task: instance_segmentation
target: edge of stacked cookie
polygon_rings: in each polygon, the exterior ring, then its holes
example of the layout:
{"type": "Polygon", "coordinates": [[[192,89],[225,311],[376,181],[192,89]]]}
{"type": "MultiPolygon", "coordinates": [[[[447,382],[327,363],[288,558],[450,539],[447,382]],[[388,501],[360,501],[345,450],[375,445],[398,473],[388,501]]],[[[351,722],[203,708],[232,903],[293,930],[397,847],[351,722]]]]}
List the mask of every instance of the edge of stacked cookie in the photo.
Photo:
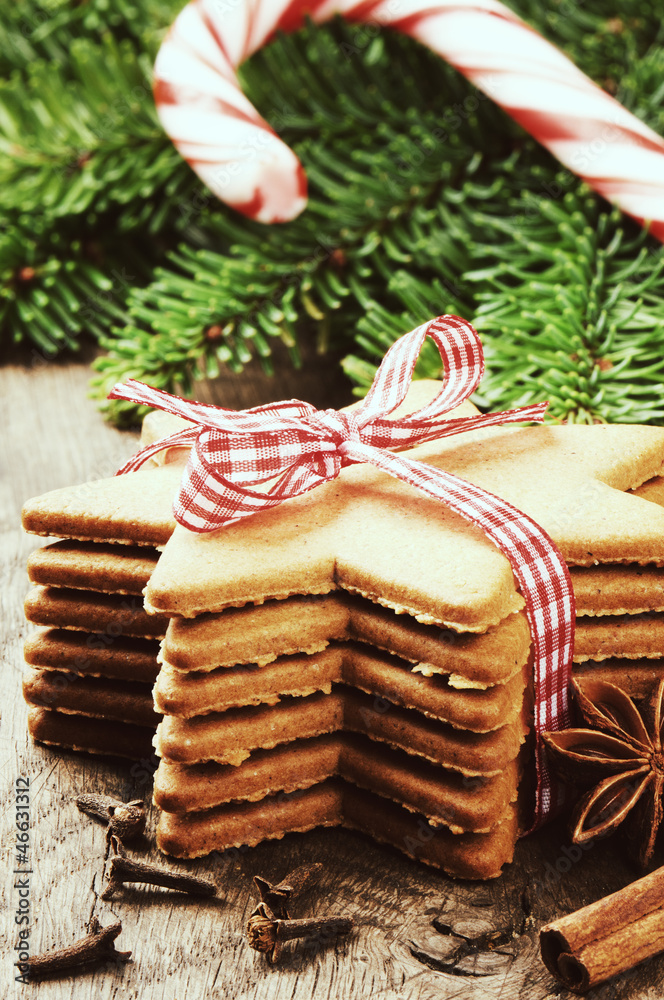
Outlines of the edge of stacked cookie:
{"type": "MultiPolygon", "coordinates": [[[[649,562],[595,566],[573,570],[573,581],[577,598],[577,624],[573,672],[579,681],[601,679],[615,684],[636,699],[644,698],[658,681],[664,678],[664,565],[660,559],[649,562]]],[[[664,508],[664,477],[656,476],[633,491],[633,495],[664,508]]]]}
{"type": "Polygon", "coordinates": [[[155,689],[156,706],[165,716],[157,732],[156,747],[161,760],[155,779],[155,801],[161,810],[157,842],[165,853],[193,857],[322,825],[351,825],[453,875],[474,878],[493,877],[512,856],[518,826],[517,795],[522,772],[520,750],[529,728],[528,674],[529,630],[523,613],[513,614],[484,634],[462,634],[422,623],[341,591],[321,596],[296,597],[185,619],[172,618],[161,652],[162,667],[155,689]]]}
{"type": "Polygon", "coordinates": [[[142,594],[158,560],[158,547],[163,546],[173,532],[172,499],[182,468],[139,473],[120,503],[112,480],[101,480],[78,487],[58,490],[27,502],[22,519],[27,532],[60,539],[33,551],[28,560],[28,576],[34,586],[24,601],[27,620],[41,627],[27,638],[23,650],[28,667],[23,680],[24,698],[29,705],[28,728],[34,739],[53,746],[138,759],[151,756],[153,734],[159,718],[153,706],[152,687],[158,673],[159,642],[165,632],[167,619],[145,613],[142,594]]]}

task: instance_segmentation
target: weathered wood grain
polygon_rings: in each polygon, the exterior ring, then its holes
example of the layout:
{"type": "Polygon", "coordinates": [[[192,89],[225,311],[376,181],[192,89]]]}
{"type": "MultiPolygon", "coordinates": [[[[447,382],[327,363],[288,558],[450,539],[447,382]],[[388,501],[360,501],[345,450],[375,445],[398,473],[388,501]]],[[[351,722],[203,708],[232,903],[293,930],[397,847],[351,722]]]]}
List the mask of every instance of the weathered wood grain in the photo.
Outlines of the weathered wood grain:
{"type": "MultiPolygon", "coordinates": [[[[33,746],[26,737],[25,708],[20,694],[26,554],[35,543],[18,528],[20,507],[27,497],[60,486],[111,474],[134,447],[135,435],[105,425],[86,396],[88,371],[84,363],[33,364],[23,363],[0,369],[2,512],[0,525],[2,709],[0,732],[0,776],[3,794],[2,843],[7,875],[1,887],[6,921],[0,979],[3,997],[38,996],[41,1000],[191,1000],[239,997],[248,1000],[309,1000],[313,997],[355,1000],[542,1000],[572,996],[553,981],[540,961],[536,934],[543,923],[628,884],[636,875],[623,861],[619,843],[612,839],[583,852],[568,849],[564,830],[556,824],[518,845],[516,860],[499,880],[481,884],[454,882],[356,834],[335,830],[314,832],[180,866],[189,871],[213,876],[220,886],[219,899],[197,900],[151,888],[125,889],[109,902],[100,901],[108,859],[103,826],[78,812],[74,799],[80,792],[98,790],[127,799],[150,796],[152,763],[124,764],[33,746]],[[82,936],[93,914],[105,925],[118,916],[124,925],[116,947],[133,952],[133,960],[30,987],[14,982],[12,950],[17,935],[13,920],[17,897],[11,878],[15,835],[14,782],[19,774],[31,777],[31,951],[35,953],[64,945],[82,936]],[[328,944],[288,947],[281,964],[272,968],[245,944],[244,925],[256,899],[250,880],[256,872],[276,881],[298,864],[322,860],[327,868],[319,887],[298,902],[297,915],[333,913],[353,916],[357,927],[350,936],[328,944]]],[[[330,363],[311,359],[302,377],[286,369],[273,383],[255,371],[201,388],[201,397],[228,406],[246,406],[295,395],[323,406],[340,405],[348,396],[339,378],[328,378],[330,363]]],[[[592,993],[593,1000],[660,1000],[664,992],[664,960],[658,959],[592,993]]],[[[164,862],[152,846],[155,818],[151,810],[146,842],[130,849],[133,856],[164,862]]]]}

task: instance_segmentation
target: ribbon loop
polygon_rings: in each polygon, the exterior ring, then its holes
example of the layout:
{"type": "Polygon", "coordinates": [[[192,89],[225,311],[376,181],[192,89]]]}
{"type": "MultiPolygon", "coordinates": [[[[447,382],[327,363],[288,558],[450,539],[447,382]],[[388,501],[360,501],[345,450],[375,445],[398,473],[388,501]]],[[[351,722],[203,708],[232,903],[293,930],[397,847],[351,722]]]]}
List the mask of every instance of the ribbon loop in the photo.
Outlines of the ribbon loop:
{"type": "MultiPolygon", "coordinates": [[[[438,468],[398,455],[394,452],[436,438],[494,425],[543,419],[547,403],[493,414],[440,419],[469,397],[482,377],[484,364],[480,339],[471,325],[457,316],[441,316],[401,337],[387,352],[364,401],[352,411],[320,410],[296,399],[239,412],[187,401],[131,380],[115,386],[109,397],[155,406],[193,421],[194,425],[140,451],[120,472],[134,471],[164,446],[192,445],[174,509],[176,521],[195,532],[211,531],[276,506],[337,477],[344,466],[368,462],[429,495],[480,527],[509,560],[525,600],[534,648],[535,734],[568,726],[568,696],[574,628],[574,599],[567,566],[552,541],[536,523],[501,499],[438,468]],[[428,335],[436,342],[444,367],[443,385],[434,399],[419,411],[396,418],[390,416],[404,402],[422,345],[428,335]]],[[[547,769],[542,740],[536,739],[535,758],[538,780],[532,830],[549,817],[562,800],[547,769]]]]}
{"type": "Polygon", "coordinates": [[[482,377],[484,370],[483,353],[479,337],[471,325],[459,317],[448,315],[440,317],[418,327],[395,342],[385,355],[368,393],[359,409],[359,423],[362,428],[377,418],[384,418],[404,402],[422,346],[428,335],[433,339],[440,353],[444,368],[444,377],[441,390],[432,402],[421,410],[400,419],[400,425],[406,426],[414,422],[438,417],[459,405],[472,394],[482,377]]]}

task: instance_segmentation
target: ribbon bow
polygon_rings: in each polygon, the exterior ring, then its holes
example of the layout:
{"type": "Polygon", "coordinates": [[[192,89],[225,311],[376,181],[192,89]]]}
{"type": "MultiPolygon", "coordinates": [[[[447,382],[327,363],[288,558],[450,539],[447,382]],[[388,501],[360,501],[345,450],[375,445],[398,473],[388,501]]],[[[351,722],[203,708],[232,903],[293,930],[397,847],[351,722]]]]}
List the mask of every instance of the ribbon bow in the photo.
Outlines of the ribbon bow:
{"type": "Polygon", "coordinates": [[[402,336],[387,352],[366,398],[352,411],[319,410],[300,400],[290,400],[238,412],[182,399],[134,380],[115,386],[109,397],[155,407],[192,421],[193,425],[141,449],[118,473],[136,471],[155,453],[172,446],[192,447],[174,507],[176,521],[195,532],[210,531],[287,501],[337,477],[344,466],[366,462],[416,487],[480,527],[509,560],[524,597],[534,646],[534,676],[537,786],[533,830],[557,809],[563,800],[548,770],[539,733],[569,726],[568,695],[574,632],[574,599],[566,563],[550,538],[534,521],[502,499],[443,470],[395,453],[423,442],[477,428],[513,422],[542,421],[547,403],[492,414],[440,419],[472,394],[485,371],[480,337],[470,324],[456,316],[441,316],[402,336]],[[427,406],[408,416],[388,418],[404,400],[425,337],[431,336],[440,351],[445,373],[441,390],[427,406]]]}

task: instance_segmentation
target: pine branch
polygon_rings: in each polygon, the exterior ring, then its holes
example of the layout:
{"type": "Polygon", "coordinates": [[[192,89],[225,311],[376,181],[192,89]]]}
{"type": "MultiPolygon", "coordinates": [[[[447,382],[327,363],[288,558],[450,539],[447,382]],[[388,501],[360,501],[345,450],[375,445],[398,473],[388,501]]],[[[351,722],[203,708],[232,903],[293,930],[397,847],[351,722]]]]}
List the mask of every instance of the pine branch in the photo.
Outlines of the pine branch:
{"type": "Polygon", "coordinates": [[[145,282],[149,274],[145,264],[145,245],[137,241],[128,247],[122,239],[107,240],[102,244],[91,230],[60,226],[50,229],[44,220],[22,218],[0,232],[0,330],[7,339],[34,344],[33,355],[48,360],[64,349],[76,350],[84,333],[100,338],[112,323],[126,322],[124,303],[130,288],[138,282],[145,282]]]}
{"type": "MultiPolygon", "coordinates": [[[[126,322],[124,305],[131,283],[144,284],[152,274],[152,268],[187,224],[177,207],[181,198],[186,202],[195,182],[158,123],[150,95],[150,61],[129,40],[119,43],[107,33],[100,40],[80,39],[70,41],[66,64],[34,62],[0,86],[0,340],[31,340],[43,355],[52,356],[63,348],[75,349],[83,333],[101,339],[113,323],[126,322]],[[133,235],[126,248],[121,245],[124,233],[133,235]]],[[[44,22],[53,37],[58,33],[51,22],[44,22]]]]}
{"type": "MultiPolygon", "coordinates": [[[[511,211],[502,217],[484,212],[473,217],[474,238],[470,256],[475,263],[463,275],[471,300],[469,309],[442,308],[444,288],[420,281],[403,270],[394,275],[388,289],[406,309],[398,324],[384,306],[374,305],[359,323],[358,345],[375,360],[373,367],[352,354],[344,363],[345,370],[365,391],[384,352],[400,333],[440,311],[470,314],[482,337],[488,371],[474,400],[483,408],[508,408],[548,399],[550,418],[570,421],[659,422],[664,416],[664,320],[661,305],[664,288],[664,249],[622,218],[619,212],[602,212],[599,200],[578,183],[560,202],[531,195],[511,201],[511,211]]],[[[420,362],[417,374],[424,377],[440,377],[440,358],[432,353],[420,362]]],[[[568,175],[559,175],[559,189],[568,181],[568,175]]]]}
{"type": "Polygon", "coordinates": [[[0,76],[7,76],[13,68],[23,73],[31,63],[43,60],[62,66],[67,66],[72,39],[88,39],[96,41],[109,32],[119,41],[127,39],[137,42],[153,57],[165,33],[187,0],[90,0],[80,3],[64,0],[22,0],[18,5],[6,4],[0,24],[0,76]]]}
{"type": "Polygon", "coordinates": [[[549,399],[551,417],[574,422],[660,422],[664,416],[664,321],[661,304],[664,293],[664,250],[632,226],[625,226],[619,212],[598,212],[597,200],[580,192],[565,195],[565,212],[557,202],[539,202],[539,218],[493,224],[494,239],[501,234],[507,241],[505,259],[475,275],[478,280],[476,326],[483,336],[489,373],[481,385],[478,400],[483,405],[506,407],[549,399]]]}
{"type": "Polygon", "coordinates": [[[126,217],[119,224],[132,229],[138,220],[158,232],[163,211],[160,206],[165,195],[177,197],[179,192],[191,185],[191,173],[161,129],[153,105],[150,83],[151,66],[146,54],[138,52],[128,41],[119,43],[107,33],[98,44],[84,38],[72,41],[66,68],[41,61],[30,65],[25,78],[17,74],[0,86],[0,215],[11,216],[19,204],[21,212],[63,218],[92,210],[98,214],[122,206],[126,217]],[[145,204],[150,204],[152,214],[146,215],[145,204]]]}

